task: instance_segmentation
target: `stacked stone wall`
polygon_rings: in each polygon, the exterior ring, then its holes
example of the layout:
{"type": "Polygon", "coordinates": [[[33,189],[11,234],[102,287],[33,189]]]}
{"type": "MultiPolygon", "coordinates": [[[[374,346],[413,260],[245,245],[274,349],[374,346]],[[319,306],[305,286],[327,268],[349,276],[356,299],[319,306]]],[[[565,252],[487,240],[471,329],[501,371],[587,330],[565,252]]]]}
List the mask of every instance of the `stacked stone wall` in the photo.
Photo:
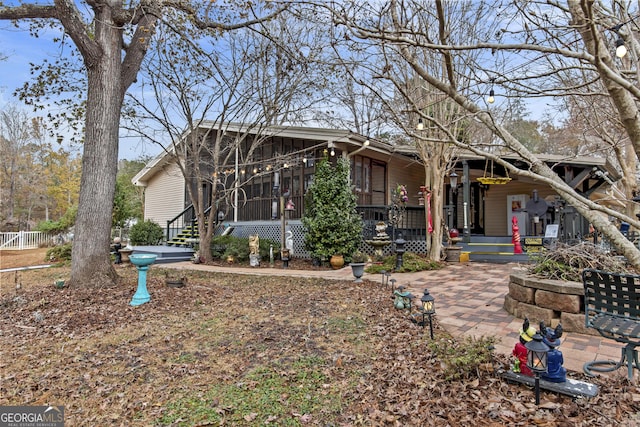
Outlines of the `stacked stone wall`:
{"type": "Polygon", "coordinates": [[[561,322],[565,331],[596,335],[595,330],[585,328],[584,311],[584,291],[582,283],[575,282],[541,279],[518,273],[510,274],[509,293],[505,296],[504,309],[515,317],[523,319],[527,317],[532,322],[536,324],[542,320],[549,326],[554,327],[561,322]]]}

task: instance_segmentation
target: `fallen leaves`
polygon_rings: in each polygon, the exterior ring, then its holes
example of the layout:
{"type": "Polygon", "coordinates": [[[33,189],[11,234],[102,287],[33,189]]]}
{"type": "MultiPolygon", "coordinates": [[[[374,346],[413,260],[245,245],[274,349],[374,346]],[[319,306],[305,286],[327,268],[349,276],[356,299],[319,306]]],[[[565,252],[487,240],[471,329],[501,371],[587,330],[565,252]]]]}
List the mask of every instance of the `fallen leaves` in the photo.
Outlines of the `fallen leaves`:
{"type": "MultiPolygon", "coordinates": [[[[204,408],[212,412],[196,422],[192,410],[174,425],[278,425],[295,422],[302,425],[498,426],[503,425],[573,426],[635,425],[640,411],[640,389],[621,376],[591,380],[600,386],[600,395],[588,401],[543,392],[540,406],[533,404],[533,390],[518,384],[509,384],[494,376],[492,367],[482,366],[476,375],[450,381],[444,372],[452,367],[446,357],[434,357],[423,329],[409,321],[404,313],[395,310],[387,292],[374,283],[333,282],[286,277],[273,278],[226,275],[192,274],[184,288],[167,288],[161,269],[151,268],[147,284],[153,299],[136,309],[128,305],[137,283],[134,269],[119,269],[124,284],[107,290],[53,289],[51,278],[35,272],[31,282],[27,273],[21,276],[22,289],[0,295],[0,349],[0,404],[64,404],[68,425],[115,425],[142,426],[158,424],[174,401],[208,402],[204,408]],[[338,410],[321,407],[308,409],[295,406],[293,389],[279,391],[275,400],[288,412],[250,409],[246,411],[220,397],[211,398],[207,394],[215,384],[229,384],[244,392],[259,390],[264,384],[245,375],[252,370],[279,365],[275,373],[287,385],[308,371],[291,364],[304,355],[320,362],[322,375],[317,389],[306,392],[314,397],[340,396],[342,405],[338,410]]],[[[436,338],[442,338],[443,347],[460,350],[439,326],[435,317],[436,338]]],[[[496,363],[506,366],[506,358],[496,354],[496,363]]]]}

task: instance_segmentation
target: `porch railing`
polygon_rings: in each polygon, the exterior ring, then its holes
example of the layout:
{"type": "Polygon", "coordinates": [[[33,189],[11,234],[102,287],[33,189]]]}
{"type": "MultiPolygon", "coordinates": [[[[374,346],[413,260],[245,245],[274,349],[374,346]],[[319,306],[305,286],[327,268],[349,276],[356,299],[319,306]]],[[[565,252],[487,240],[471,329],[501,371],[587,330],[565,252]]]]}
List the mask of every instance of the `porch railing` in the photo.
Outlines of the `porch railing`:
{"type": "Polygon", "coordinates": [[[0,249],[15,250],[34,249],[52,244],[52,236],[47,233],[39,231],[19,231],[17,232],[0,232],[0,249]]]}
{"type": "Polygon", "coordinates": [[[363,239],[370,239],[376,235],[375,224],[383,220],[387,225],[387,233],[392,239],[396,239],[401,232],[403,239],[409,241],[422,240],[426,240],[426,229],[425,208],[422,206],[407,206],[398,224],[389,224],[389,206],[383,205],[373,206],[358,206],[357,209],[363,219],[364,224],[363,231],[363,239]]]}
{"type": "MultiPolygon", "coordinates": [[[[426,236],[425,208],[421,206],[407,206],[398,224],[389,225],[389,205],[369,205],[367,206],[358,206],[357,210],[364,220],[363,239],[369,239],[376,235],[375,226],[377,222],[383,221],[388,224],[387,233],[391,238],[397,238],[400,232],[406,241],[418,240],[425,240],[426,236]]],[[[238,221],[267,221],[271,219],[274,198],[256,198],[248,201],[238,212],[238,221]]],[[[166,237],[167,241],[189,226],[195,224],[195,210],[191,204],[173,219],[167,221],[166,237]]],[[[288,220],[296,220],[301,218],[304,200],[302,196],[295,196],[291,198],[295,209],[286,212],[288,220]]],[[[229,211],[223,221],[228,222],[233,220],[233,212],[229,211]]]]}

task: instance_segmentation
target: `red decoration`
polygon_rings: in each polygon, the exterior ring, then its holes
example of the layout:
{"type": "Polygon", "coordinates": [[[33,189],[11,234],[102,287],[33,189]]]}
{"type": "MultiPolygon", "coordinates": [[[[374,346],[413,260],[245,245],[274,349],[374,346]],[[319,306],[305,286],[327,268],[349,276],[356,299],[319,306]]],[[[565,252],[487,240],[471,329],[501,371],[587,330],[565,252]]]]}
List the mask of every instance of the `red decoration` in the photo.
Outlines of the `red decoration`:
{"type": "Polygon", "coordinates": [[[455,228],[453,228],[449,230],[449,235],[451,238],[455,238],[459,237],[459,231],[455,228]]]}
{"type": "Polygon", "coordinates": [[[514,246],[514,254],[522,254],[523,252],[520,241],[520,235],[519,230],[518,221],[516,216],[512,216],[512,242],[514,246]]]}

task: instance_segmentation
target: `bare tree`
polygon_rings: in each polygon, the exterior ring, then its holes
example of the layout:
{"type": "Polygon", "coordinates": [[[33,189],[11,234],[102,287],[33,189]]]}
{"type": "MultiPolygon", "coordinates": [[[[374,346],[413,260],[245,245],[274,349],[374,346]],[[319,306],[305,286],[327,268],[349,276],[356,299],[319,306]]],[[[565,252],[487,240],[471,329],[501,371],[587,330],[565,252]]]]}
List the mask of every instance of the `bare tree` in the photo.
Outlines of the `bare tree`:
{"type": "MultiPolygon", "coordinates": [[[[574,92],[571,83],[551,78],[564,68],[588,69],[605,87],[604,95],[610,99],[637,155],[640,150],[640,116],[637,104],[640,91],[612,56],[612,29],[618,21],[600,2],[569,0],[566,4],[531,1],[500,3],[472,2],[466,16],[453,6],[451,14],[436,14],[438,28],[447,30],[453,21],[463,20],[475,15],[484,24],[460,40],[435,37],[424,27],[418,24],[418,17],[435,7],[444,9],[444,1],[392,0],[384,5],[366,5],[350,3],[348,8],[332,8],[336,20],[350,37],[366,44],[378,44],[395,53],[429,86],[442,93],[481,123],[495,136],[501,150],[492,152],[469,141],[460,140],[452,134],[451,143],[494,161],[508,170],[510,174],[526,176],[547,184],[589,221],[635,266],[640,267],[640,251],[620,233],[615,224],[608,220],[608,215],[630,223],[640,229],[640,223],[637,219],[603,206],[578,193],[532,152],[497,119],[490,104],[486,103],[485,96],[494,86],[501,97],[549,98],[574,92]],[[431,55],[444,57],[444,67],[449,73],[435,73],[424,60],[431,55]],[[530,167],[523,171],[503,160],[500,154],[516,155],[530,167]],[[468,80],[449,78],[469,71],[468,80]],[[447,61],[454,53],[461,57],[461,62],[447,61]]],[[[387,61],[381,63],[380,76],[387,72],[387,61]]],[[[623,26],[633,28],[631,16],[623,26]]],[[[633,42],[633,31],[626,31],[629,41],[633,42]]],[[[420,113],[417,107],[412,113],[420,113]]],[[[462,2],[451,2],[462,6],[462,2]]]]}
{"type": "MultiPolygon", "coordinates": [[[[175,28],[159,27],[157,37],[163,40],[148,55],[144,73],[140,74],[140,91],[131,92],[128,129],[162,146],[165,154],[178,166],[187,185],[188,196],[194,208],[198,223],[201,248],[209,248],[217,219],[216,213],[229,205],[223,199],[232,203],[241,186],[257,175],[242,175],[240,171],[251,169],[255,162],[254,153],[269,137],[262,131],[270,125],[293,124],[304,121],[310,107],[323,93],[322,74],[317,66],[323,47],[319,30],[303,26],[300,21],[291,16],[282,16],[261,24],[256,31],[249,29],[220,37],[214,47],[204,49],[202,41],[185,40],[175,28]],[[167,142],[154,135],[167,135],[167,142]],[[168,42],[173,49],[164,48],[168,42]],[[150,92],[152,97],[142,97],[150,92]]],[[[290,164],[297,153],[274,153],[273,169],[257,173],[273,174],[286,164],[290,164]]],[[[206,262],[211,261],[211,252],[203,249],[200,253],[206,262]]]]}
{"type": "MultiPolygon", "coordinates": [[[[71,40],[76,50],[64,51],[70,61],[79,56],[81,64],[73,69],[86,71],[86,82],[80,86],[86,90],[86,100],[83,161],[80,196],[72,255],[70,286],[100,286],[110,284],[118,279],[109,257],[109,242],[117,169],[120,115],[125,93],[136,79],[143,59],[149,47],[159,21],[166,18],[167,22],[190,22],[194,34],[209,28],[216,34],[255,24],[278,14],[279,9],[259,17],[251,4],[230,1],[225,7],[224,2],[211,2],[203,6],[197,1],[170,2],[143,0],[124,3],[112,0],[97,0],[77,2],[66,0],[54,0],[48,4],[37,2],[22,2],[15,6],[0,5],[0,20],[30,21],[33,34],[49,28],[59,30],[63,41],[71,40]]],[[[58,79],[64,68],[40,67],[42,81],[49,82],[53,78],[58,79]]],[[[36,99],[46,93],[40,85],[33,85],[31,95],[36,99]]]]}

